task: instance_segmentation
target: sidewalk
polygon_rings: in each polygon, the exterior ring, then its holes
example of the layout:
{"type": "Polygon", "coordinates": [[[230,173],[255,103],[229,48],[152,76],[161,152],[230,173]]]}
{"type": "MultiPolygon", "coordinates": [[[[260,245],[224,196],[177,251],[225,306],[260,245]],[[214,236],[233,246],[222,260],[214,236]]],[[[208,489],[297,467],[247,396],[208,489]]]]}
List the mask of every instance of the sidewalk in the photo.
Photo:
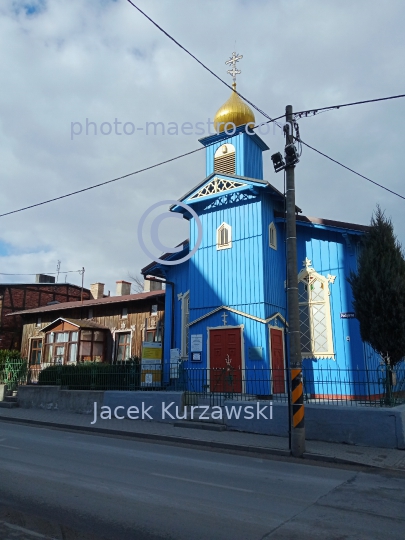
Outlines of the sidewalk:
{"type": "MultiPolygon", "coordinates": [[[[172,424],[131,420],[98,420],[96,424],[92,426],[93,416],[52,410],[15,408],[13,409],[0,409],[0,422],[9,421],[60,428],[131,437],[146,441],[159,441],[163,442],[187,444],[199,447],[209,447],[238,452],[242,451],[263,454],[289,456],[288,443],[288,438],[230,431],[213,431],[205,429],[177,427],[172,424]]],[[[316,441],[307,441],[305,458],[314,460],[354,464],[405,471],[405,450],[357,446],[316,441]]]]}

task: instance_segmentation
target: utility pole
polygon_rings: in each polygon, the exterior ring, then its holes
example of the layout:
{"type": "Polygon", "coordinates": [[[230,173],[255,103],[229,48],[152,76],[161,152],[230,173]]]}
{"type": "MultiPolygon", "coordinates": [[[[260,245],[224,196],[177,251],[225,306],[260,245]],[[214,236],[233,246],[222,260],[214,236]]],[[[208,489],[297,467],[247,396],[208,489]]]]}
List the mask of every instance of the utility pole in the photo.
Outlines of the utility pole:
{"type": "Polygon", "coordinates": [[[79,272],[81,275],[81,304],[83,304],[83,296],[84,278],[85,269],[83,266],[82,268],[79,272]]]}
{"type": "Polygon", "coordinates": [[[296,228],[295,181],[295,173],[296,153],[294,145],[294,128],[293,109],[291,105],[286,105],[286,119],[285,132],[286,142],[285,146],[286,198],[286,240],[287,262],[287,303],[289,327],[289,361],[291,388],[290,396],[292,412],[291,417],[291,452],[294,457],[301,457],[305,451],[305,437],[302,371],[302,363],[300,337],[300,328],[299,309],[296,228]]]}

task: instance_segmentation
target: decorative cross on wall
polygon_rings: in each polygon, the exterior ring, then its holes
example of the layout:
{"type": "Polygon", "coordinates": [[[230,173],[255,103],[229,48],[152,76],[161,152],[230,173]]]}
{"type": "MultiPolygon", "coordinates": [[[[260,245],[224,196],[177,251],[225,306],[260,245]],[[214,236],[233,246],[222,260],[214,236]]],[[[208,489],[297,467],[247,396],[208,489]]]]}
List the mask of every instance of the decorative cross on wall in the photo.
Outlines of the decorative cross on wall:
{"type": "Polygon", "coordinates": [[[223,325],[227,325],[227,319],[228,315],[224,312],[221,317],[222,317],[223,325]]]}
{"type": "Polygon", "coordinates": [[[227,60],[224,64],[232,66],[230,70],[226,71],[233,77],[233,81],[236,85],[236,75],[240,74],[241,70],[236,69],[236,64],[239,60],[243,58],[243,55],[239,55],[235,52],[233,52],[232,55],[229,60],[227,60]]]}

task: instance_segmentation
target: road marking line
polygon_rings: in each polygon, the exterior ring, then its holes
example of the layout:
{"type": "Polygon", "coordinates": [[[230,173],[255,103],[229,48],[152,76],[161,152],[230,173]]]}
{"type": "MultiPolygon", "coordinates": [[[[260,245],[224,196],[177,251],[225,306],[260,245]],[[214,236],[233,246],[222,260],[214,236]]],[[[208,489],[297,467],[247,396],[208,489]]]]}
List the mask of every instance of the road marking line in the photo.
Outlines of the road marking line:
{"type": "Polygon", "coordinates": [[[20,448],[12,446],[11,446],[0,444],[0,447],[6,448],[10,449],[19,450],[20,448]]]}
{"type": "Polygon", "coordinates": [[[174,476],[156,473],[150,473],[154,476],[156,476],[166,478],[183,481],[188,482],[220,488],[234,490],[249,493],[255,493],[253,492],[255,491],[242,488],[227,486],[226,486],[219,484],[213,483],[194,480],[191,479],[174,476]]]}
{"type": "Polygon", "coordinates": [[[48,540],[50,539],[50,537],[42,535],[42,534],[34,532],[34,531],[23,528],[23,527],[8,523],[4,521],[0,521],[0,523],[4,524],[7,527],[14,530],[30,534],[31,536],[48,540]]]}

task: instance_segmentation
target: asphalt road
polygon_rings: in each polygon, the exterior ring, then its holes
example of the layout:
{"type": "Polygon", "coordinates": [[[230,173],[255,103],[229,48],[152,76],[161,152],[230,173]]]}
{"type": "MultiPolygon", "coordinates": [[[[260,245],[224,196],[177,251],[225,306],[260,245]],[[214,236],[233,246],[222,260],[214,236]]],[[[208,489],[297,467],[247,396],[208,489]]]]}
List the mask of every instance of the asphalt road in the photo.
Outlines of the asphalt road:
{"type": "Polygon", "coordinates": [[[405,479],[387,474],[366,473],[350,469],[317,466],[249,457],[34,427],[0,422],[0,534],[2,540],[10,538],[21,540],[34,538],[25,529],[60,539],[159,540],[164,539],[211,540],[285,540],[395,540],[405,539],[405,479]],[[22,528],[10,529],[10,523],[22,528]],[[4,536],[2,526],[9,536],[4,536]]]}

